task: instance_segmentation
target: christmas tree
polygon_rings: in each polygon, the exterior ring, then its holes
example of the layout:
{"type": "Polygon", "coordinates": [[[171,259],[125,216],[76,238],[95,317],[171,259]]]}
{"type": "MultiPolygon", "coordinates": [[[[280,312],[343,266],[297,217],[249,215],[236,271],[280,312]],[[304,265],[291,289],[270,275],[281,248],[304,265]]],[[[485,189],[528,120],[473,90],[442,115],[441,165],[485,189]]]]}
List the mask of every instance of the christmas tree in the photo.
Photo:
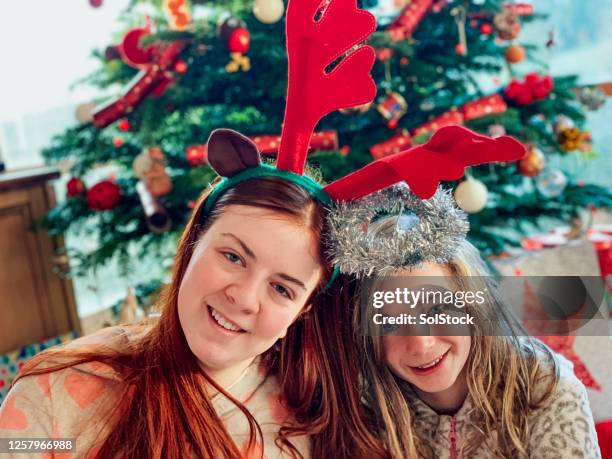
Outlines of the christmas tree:
{"type": "MultiPolygon", "coordinates": [[[[274,160],[284,112],[287,76],[284,27],[285,4],[280,0],[230,1],[143,0],[131,2],[119,41],[96,53],[102,67],[86,81],[116,96],[80,106],[76,114],[81,124],[62,133],[43,154],[50,163],[69,161],[72,178],[68,183],[67,199],[50,212],[45,222],[52,234],[61,234],[70,229],[94,235],[98,241],[95,251],[75,253],[81,270],[95,268],[116,257],[125,267],[138,262],[133,253],[158,253],[159,260],[171,260],[175,243],[199,194],[214,180],[214,174],[206,164],[206,139],[214,128],[233,128],[253,138],[262,153],[274,160]],[[113,164],[112,176],[105,180],[92,180],[92,171],[113,164]]],[[[397,0],[390,2],[363,1],[360,6],[371,9],[379,18],[379,28],[369,43],[376,48],[377,59],[372,72],[379,91],[374,103],[331,114],[320,122],[313,137],[308,161],[328,183],[372,161],[426,141],[438,127],[458,123],[490,136],[511,135],[528,145],[528,156],[517,163],[489,165],[471,168],[462,183],[444,183],[454,191],[458,204],[470,213],[470,240],[485,254],[498,254],[519,243],[528,232],[560,222],[568,224],[582,208],[612,206],[612,190],[579,181],[563,170],[546,166],[552,155],[572,156],[581,161],[592,151],[588,133],[584,129],[584,110],[598,108],[602,95],[592,88],[576,88],[576,77],[553,78],[547,74],[545,65],[534,61],[525,75],[515,70],[517,64],[537,56],[538,46],[520,43],[522,24],[540,18],[530,5],[497,1],[397,0]]],[[[333,0],[323,0],[312,19],[325,20],[325,9],[333,7],[333,0]]],[[[330,62],[330,71],[338,62],[330,62]]]]}

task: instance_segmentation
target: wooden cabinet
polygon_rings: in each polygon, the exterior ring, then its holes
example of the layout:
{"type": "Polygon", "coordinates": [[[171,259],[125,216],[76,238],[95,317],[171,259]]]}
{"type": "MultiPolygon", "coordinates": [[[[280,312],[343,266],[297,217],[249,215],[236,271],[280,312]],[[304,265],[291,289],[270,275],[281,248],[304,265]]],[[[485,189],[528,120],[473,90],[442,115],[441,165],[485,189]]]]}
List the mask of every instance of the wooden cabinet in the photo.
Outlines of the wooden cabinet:
{"type": "Polygon", "coordinates": [[[55,205],[55,198],[50,181],[60,176],[55,168],[46,167],[28,170],[0,173],[0,354],[16,349],[26,344],[33,343],[74,330],[81,332],[71,280],[60,277],[54,270],[55,255],[63,246],[62,238],[51,238],[45,230],[35,226],[49,209],[55,205]]]}

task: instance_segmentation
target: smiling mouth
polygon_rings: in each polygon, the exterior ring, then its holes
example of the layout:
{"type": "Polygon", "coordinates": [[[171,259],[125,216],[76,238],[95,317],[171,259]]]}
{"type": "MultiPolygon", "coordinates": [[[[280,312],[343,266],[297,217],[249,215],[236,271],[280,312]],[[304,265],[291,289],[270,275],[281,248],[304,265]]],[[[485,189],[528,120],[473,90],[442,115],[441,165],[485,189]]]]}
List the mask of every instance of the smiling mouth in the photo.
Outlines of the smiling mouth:
{"type": "Polygon", "coordinates": [[[445,358],[449,351],[448,349],[446,352],[437,358],[430,362],[423,365],[417,366],[411,366],[410,368],[417,371],[426,371],[431,370],[439,366],[445,358]]]}
{"type": "Polygon", "coordinates": [[[228,331],[239,333],[246,333],[246,331],[225,317],[210,305],[207,305],[207,308],[212,318],[216,324],[228,331]]]}

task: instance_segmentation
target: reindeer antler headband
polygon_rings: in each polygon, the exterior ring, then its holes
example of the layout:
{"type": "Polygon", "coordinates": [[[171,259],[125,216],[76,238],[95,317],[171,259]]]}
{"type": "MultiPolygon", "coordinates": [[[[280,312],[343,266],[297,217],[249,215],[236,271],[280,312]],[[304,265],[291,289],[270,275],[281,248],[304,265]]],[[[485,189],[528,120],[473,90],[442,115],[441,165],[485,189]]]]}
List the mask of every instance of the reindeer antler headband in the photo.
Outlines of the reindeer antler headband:
{"type": "Polygon", "coordinates": [[[375,58],[374,50],[369,46],[362,46],[351,52],[352,47],[360,43],[373,33],[376,27],[375,19],[370,13],[358,8],[355,0],[294,0],[289,2],[286,18],[286,28],[289,75],[287,102],[276,167],[262,165],[259,152],[250,140],[236,132],[224,129],[214,131],[208,140],[209,164],[225,179],[207,200],[205,211],[209,211],[216,200],[224,191],[245,180],[257,177],[270,176],[280,177],[291,181],[303,187],[324,205],[328,206],[332,203],[329,194],[317,183],[303,175],[304,168],[312,134],[318,121],[327,114],[336,110],[362,104],[372,100],[376,93],[376,86],[370,74],[375,58]],[[331,63],[343,56],[342,60],[330,71],[325,71],[331,63]]]}
{"type": "Polygon", "coordinates": [[[510,137],[504,136],[494,139],[474,133],[460,126],[451,126],[439,129],[427,143],[376,161],[349,175],[323,187],[303,174],[311,137],[317,123],[325,115],[336,110],[366,103],[374,99],[377,87],[369,74],[375,59],[374,50],[369,46],[353,48],[373,33],[376,27],[375,18],[369,13],[357,7],[356,0],[289,0],[286,18],[286,26],[289,82],[284,121],[276,167],[261,164],[260,155],[254,143],[235,131],[220,129],[213,132],[208,140],[208,156],[210,164],[224,179],[206,200],[205,214],[209,212],[220,195],[240,182],[257,177],[279,177],[300,185],[325,206],[330,207],[332,202],[353,201],[402,181],[421,199],[432,198],[441,180],[456,180],[463,176],[465,167],[496,161],[515,161],[524,156],[526,151],[522,144],[510,137]],[[341,61],[330,71],[325,70],[340,57],[341,61]]]}

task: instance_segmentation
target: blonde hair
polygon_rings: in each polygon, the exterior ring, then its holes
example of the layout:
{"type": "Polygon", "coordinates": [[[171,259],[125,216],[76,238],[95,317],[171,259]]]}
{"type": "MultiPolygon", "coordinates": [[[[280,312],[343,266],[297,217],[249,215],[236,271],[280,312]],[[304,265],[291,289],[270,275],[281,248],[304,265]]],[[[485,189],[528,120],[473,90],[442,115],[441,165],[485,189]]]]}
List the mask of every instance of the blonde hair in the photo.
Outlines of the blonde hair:
{"type": "MultiPolygon", "coordinates": [[[[542,406],[554,391],[559,377],[559,370],[549,349],[538,341],[519,335],[525,335],[518,321],[507,311],[485,264],[473,245],[465,239],[458,247],[454,256],[445,266],[459,289],[466,291],[482,290],[482,282],[486,283],[486,301],[481,305],[470,305],[470,314],[476,316],[475,322],[479,324],[478,318],[494,318],[496,326],[502,327],[492,337],[477,328],[472,331],[471,348],[467,362],[467,384],[473,407],[467,415],[473,429],[463,443],[461,455],[468,457],[487,439],[496,439],[491,452],[492,457],[528,457],[526,446],[530,430],[528,413],[542,406]],[[541,386],[543,380],[547,380],[542,391],[541,386]]],[[[419,438],[413,427],[417,421],[405,394],[410,385],[394,375],[386,365],[382,348],[382,336],[374,336],[361,330],[363,310],[358,305],[355,309],[353,325],[360,347],[364,397],[371,422],[391,455],[396,458],[435,457],[428,438],[419,438]]]]}

